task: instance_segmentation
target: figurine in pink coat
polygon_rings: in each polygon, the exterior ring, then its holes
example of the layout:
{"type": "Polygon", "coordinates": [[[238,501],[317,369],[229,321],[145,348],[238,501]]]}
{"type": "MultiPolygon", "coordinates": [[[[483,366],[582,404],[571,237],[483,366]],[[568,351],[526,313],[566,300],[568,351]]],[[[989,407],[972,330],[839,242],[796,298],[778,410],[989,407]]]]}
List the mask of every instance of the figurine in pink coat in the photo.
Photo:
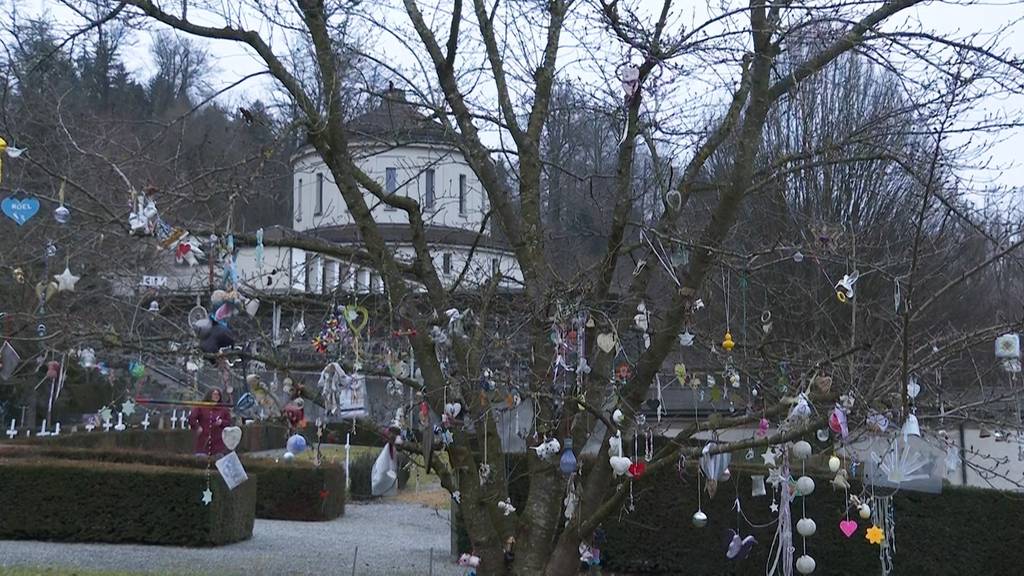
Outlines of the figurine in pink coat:
{"type": "Polygon", "coordinates": [[[189,418],[189,422],[195,436],[194,452],[198,455],[219,455],[229,452],[224,444],[221,433],[224,428],[231,425],[231,416],[227,404],[222,404],[222,392],[216,388],[209,391],[203,401],[217,404],[212,406],[198,406],[192,409],[189,418]]]}

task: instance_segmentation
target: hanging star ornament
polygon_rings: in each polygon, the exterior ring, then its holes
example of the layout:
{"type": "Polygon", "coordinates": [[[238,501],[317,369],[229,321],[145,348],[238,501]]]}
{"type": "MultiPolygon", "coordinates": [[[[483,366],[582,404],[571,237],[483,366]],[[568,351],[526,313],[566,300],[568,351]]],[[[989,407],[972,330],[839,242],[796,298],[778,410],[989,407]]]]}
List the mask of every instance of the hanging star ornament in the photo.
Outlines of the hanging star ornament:
{"type": "Polygon", "coordinates": [[[208,488],[203,491],[201,500],[203,504],[208,506],[212,501],[213,492],[208,488]]]}
{"type": "Polygon", "coordinates": [[[885,538],[883,530],[879,527],[874,525],[866,530],[865,536],[868,541],[872,544],[881,544],[885,538]]]}
{"type": "Polygon", "coordinates": [[[770,446],[761,456],[763,459],[765,467],[766,466],[772,467],[776,466],[776,455],[773,449],[770,446]]]}
{"type": "Polygon", "coordinates": [[[777,487],[782,484],[784,480],[781,475],[781,471],[780,468],[769,468],[769,475],[766,482],[771,485],[777,487]]]}
{"type": "Polygon", "coordinates": [[[122,403],[122,413],[126,416],[132,416],[135,412],[135,403],[131,398],[122,403]]]}
{"type": "Polygon", "coordinates": [[[57,282],[59,292],[73,292],[76,284],[80,277],[73,275],[70,271],[69,267],[66,266],[65,270],[60,275],[55,275],[54,278],[57,282]]]}

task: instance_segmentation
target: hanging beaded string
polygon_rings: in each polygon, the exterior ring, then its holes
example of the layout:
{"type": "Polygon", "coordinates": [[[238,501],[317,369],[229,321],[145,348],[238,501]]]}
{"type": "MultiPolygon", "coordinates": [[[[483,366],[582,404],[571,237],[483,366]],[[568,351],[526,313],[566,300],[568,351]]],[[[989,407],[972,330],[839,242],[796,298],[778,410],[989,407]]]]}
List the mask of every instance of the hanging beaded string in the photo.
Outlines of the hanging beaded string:
{"type": "Polygon", "coordinates": [[[39,322],[37,326],[37,335],[41,338],[45,337],[47,333],[47,328],[44,321],[46,306],[45,308],[48,282],[46,281],[50,276],[49,272],[50,258],[56,254],[56,248],[52,240],[47,240],[46,247],[44,253],[43,289],[40,291],[39,298],[38,316],[39,322]]]}

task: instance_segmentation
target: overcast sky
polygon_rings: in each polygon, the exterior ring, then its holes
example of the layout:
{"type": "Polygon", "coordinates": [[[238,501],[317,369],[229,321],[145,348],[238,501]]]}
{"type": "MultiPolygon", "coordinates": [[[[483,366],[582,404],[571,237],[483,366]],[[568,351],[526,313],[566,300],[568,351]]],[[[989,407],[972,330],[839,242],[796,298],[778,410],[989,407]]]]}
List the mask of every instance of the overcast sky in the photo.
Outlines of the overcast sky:
{"type": "MultiPolygon", "coordinates": [[[[918,7],[904,17],[907,21],[919,21],[924,28],[960,37],[975,32],[987,34],[1012,22],[1012,32],[1002,44],[1018,58],[1024,58],[1024,5],[1006,1],[967,6],[951,3],[931,3],[918,7]]],[[[980,155],[975,161],[980,164],[988,160],[992,167],[986,170],[973,170],[966,174],[976,188],[995,186],[1024,189],[1024,129],[1004,130],[997,138],[990,136],[976,147],[980,155]]],[[[215,56],[216,72],[214,87],[227,85],[246,75],[263,69],[253,54],[238,45],[224,42],[207,42],[207,48],[215,56]]],[[[987,114],[1000,114],[1007,121],[1018,121],[1024,117],[1024,96],[989,98],[972,113],[975,120],[987,114]]],[[[125,59],[127,67],[141,77],[151,76],[152,66],[148,58],[149,36],[142,32],[135,38],[130,57],[125,59]]],[[[374,38],[375,50],[402,66],[413,68],[415,60],[401,44],[385,34],[376,34],[374,38]]],[[[37,14],[46,9],[70,26],[74,20],[70,11],[56,0],[22,0],[23,14],[37,14]]],[[[267,93],[270,86],[267,80],[248,82],[223,97],[232,101],[244,100],[267,93]]],[[[685,24],[688,20],[698,21],[708,13],[708,2],[689,1],[677,3],[685,7],[680,18],[685,24]]],[[[398,29],[408,23],[401,12],[394,8],[381,8],[381,14],[398,29]]],[[[710,106],[724,106],[724,100],[716,96],[706,103],[710,106]]],[[[267,30],[260,22],[248,20],[248,27],[267,30]]],[[[696,88],[706,100],[706,88],[696,88]]],[[[1024,85],[1024,78],[1017,78],[1018,84],[1024,85]]],[[[278,35],[273,41],[281,42],[278,35]]]]}

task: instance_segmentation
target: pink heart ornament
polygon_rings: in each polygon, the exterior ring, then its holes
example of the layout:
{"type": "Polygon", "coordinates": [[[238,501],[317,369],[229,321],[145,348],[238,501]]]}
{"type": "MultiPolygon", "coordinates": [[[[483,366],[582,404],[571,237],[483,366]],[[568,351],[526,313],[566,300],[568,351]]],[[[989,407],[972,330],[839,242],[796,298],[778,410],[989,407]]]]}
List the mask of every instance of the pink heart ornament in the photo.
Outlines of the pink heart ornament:
{"type": "Polygon", "coordinates": [[[856,521],[850,520],[844,520],[839,523],[839,527],[841,531],[845,537],[849,538],[857,531],[858,525],[856,521]]]}

